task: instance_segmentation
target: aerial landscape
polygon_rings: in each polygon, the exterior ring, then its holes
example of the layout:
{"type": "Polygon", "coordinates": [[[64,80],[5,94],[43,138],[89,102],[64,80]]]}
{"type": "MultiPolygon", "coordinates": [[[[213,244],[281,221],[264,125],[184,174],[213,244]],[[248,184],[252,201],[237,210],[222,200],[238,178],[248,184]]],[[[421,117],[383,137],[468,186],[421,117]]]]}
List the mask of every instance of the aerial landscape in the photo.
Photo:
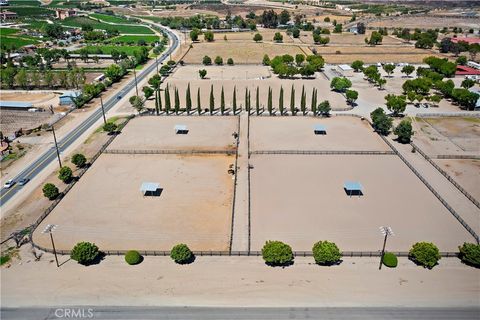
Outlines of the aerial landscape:
{"type": "Polygon", "coordinates": [[[0,266],[0,319],[480,319],[480,1],[419,0],[0,0],[0,266]]]}

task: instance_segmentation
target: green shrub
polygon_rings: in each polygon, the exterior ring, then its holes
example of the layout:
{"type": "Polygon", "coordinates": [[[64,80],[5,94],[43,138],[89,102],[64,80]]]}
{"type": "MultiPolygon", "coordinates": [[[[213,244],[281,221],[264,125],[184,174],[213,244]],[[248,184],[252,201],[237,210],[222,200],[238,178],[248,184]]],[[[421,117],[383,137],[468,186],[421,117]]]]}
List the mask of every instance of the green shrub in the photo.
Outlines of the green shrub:
{"type": "Polygon", "coordinates": [[[65,183],[67,183],[71,180],[73,176],[73,172],[72,171],[69,167],[65,166],[63,166],[59,171],[58,178],[65,183]]]}
{"type": "Polygon", "coordinates": [[[341,253],[338,247],[335,243],[326,241],[320,241],[315,243],[312,249],[314,259],[317,264],[326,265],[331,265],[337,263],[341,257],[341,253]]]}
{"type": "Polygon", "coordinates": [[[439,253],[439,249],[432,243],[422,242],[418,242],[413,245],[409,252],[409,258],[417,264],[427,268],[431,269],[437,264],[441,257],[439,253]]]}
{"type": "Polygon", "coordinates": [[[178,244],[173,247],[171,251],[170,256],[176,263],[180,264],[184,264],[193,262],[194,258],[194,257],[193,253],[186,244],[178,244]]]}
{"type": "Polygon", "coordinates": [[[79,154],[74,154],[72,157],[71,162],[75,165],[80,168],[84,166],[85,165],[87,160],[85,156],[82,154],[81,154],[77,153],[79,154]]]}
{"type": "Polygon", "coordinates": [[[395,254],[388,252],[386,252],[383,257],[382,261],[384,265],[390,268],[395,268],[398,264],[398,260],[395,254]]]}
{"type": "Polygon", "coordinates": [[[50,200],[53,200],[58,197],[59,193],[59,189],[53,184],[52,183],[48,183],[44,185],[42,189],[44,196],[50,200]]]}
{"type": "Polygon", "coordinates": [[[96,260],[99,255],[99,251],[97,246],[95,244],[88,242],[78,242],[74,247],[71,252],[70,256],[72,260],[74,260],[83,265],[88,265],[92,263],[96,260]]]}
{"type": "Polygon", "coordinates": [[[103,125],[103,129],[105,132],[112,133],[116,132],[117,128],[118,129],[117,125],[113,122],[108,122],[103,125]]]}
{"type": "Polygon", "coordinates": [[[468,243],[464,243],[463,246],[459,247],[460,254],[459,257],[464,263],[477,267],[480,267],[480,245],[478,244],[468,243]]]}
{"type": "Polygon", "coordinates": [[[290,246],[282,242],[278,241],[267,241],[262,249],[262,256],[264,260],[267,265],[276,266],[282,266],[289,265],[293,263],[294,258],[292,250],[290,246]]]}
{"type": "Polygon", "coordinates": [[[142,258],[138,251],[133,250],[129,250],[125,255],[125,261],[130,265],[135,265],[141,263],[143,259],[142,258]]]}
{"type": "Polygon", "coordinates": [[[0,265],[3,265],[7,263],[11,260],[11,257],[8,255],[3,255],[5,256],[0,256],[0,265]]]}

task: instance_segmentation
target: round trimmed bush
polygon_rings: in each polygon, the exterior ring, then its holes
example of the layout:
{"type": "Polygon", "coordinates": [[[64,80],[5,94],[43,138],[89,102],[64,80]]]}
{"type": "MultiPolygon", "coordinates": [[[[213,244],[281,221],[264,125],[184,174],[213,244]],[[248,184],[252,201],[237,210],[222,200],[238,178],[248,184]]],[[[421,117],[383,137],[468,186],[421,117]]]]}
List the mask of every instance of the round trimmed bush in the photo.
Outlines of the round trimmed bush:
{"type": "Polygon", "coordinates": [[[468,243],[464,243],[462,247],[461,245],[459,248],[460,253],[459,257],[462,261],[463,262],[469,265],[476,267],[480,267],[480,245],[478,244],[468,243]]]}
{"type": "Polygon", "coordinates": [[[59,193],[59,189],[53,184],[52,183],[48,183],[44,185],[42,189],[44,196],[50,200],[53,200],[58,197],[59,193]]]}
{"type": "Polygon", "coordinates": [[[83,154],[77,153],[72,156],[71,162],[76,165],[76,166],[80,168],[84,166],[85,165],[87,160],[85,156],[83,154]]]}
{"type": "Polygon", "coordinates": [[[192,252],[186,244],[176,244],[172,249],[170,253],[170,257],[177,263],[180,264],[184,264],[193,262],[194,258],[193,252],[192,252]]]}
{"type": "Polygon", "coordinates": [[[140,263],[141,261],[142,263],[142,256],[138,253],[140,252],[133,250],[129,250],[125,255],[125,261],[130,265],[135,265],[140,263]]]}
{"type": "Polygon", "coordinates": [[[71,252],[70,256],[72,260],[74,260],[83,265],[88,265],[92,263],[96,260],[99,255],[99,251],[97,246],[93,243],[87,242],[78,242],[74,247],[71,252]]]}
{"type": "Polygon", "coordinates": [[[386,252],[383,257],[383,259],[382,261],[384,265],[390,268],[395,268],[398,264],[398,260],[396,255],[392,253],[388,252],[386,252]]]}
{"type": "Polygon", "coordinates": [[[280,241],[267,241],[262,249],[262,256],[264,260],[267,265],[276,266],[283,266],[292,264],[294,259],[293,253],[291,247],[287,244],[280,241]]]}
{"type": "Polygon", "coordinates": [[[433,243],[423,242],[418,242],[413,245],[409,252],[409,257],[413,262],[426,268],[431,269],[436,265],[441,258],[439,250],[433,243]]]}
{"type": "Polygon", "coordinates": [[[63,166],[59,171],[58,178],[65,183],[66,183],[70,182],[73,177],[73,173],[71,169],[67,166],[63,166]]]}
{"type": "Polygon", "coordinates": [[[317,264],[324,265],[332,265],[338,262],[341,257],[341,253],[338,247],[335,243],[327,241],[320,241],[315,243],[312,249],[314,259],[317,264]]]}

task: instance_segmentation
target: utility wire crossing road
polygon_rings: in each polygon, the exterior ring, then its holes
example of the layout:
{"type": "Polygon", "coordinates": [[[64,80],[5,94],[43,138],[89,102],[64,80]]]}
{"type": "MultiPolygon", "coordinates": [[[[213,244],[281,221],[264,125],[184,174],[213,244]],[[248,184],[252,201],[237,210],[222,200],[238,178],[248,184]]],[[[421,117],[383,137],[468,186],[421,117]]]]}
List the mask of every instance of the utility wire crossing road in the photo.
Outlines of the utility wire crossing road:
{"type": "MultiPolygon", "coordinates": [[[[31,180],[53,161],[56,160],[56,151],[54,145],[36,160],[12,179],[16,182],[23,178],[27,178],[31,180]]],[[[76,128],[70,132],[62,139],[58,143],[58,147],[60,152],[65,150],[77,139],[97,121],[102,117],[102,111],[100,107],[76,128]]],[[[155,69],[157,68],[156,63],[160,64],[162,62],[176,49],[179,44],[179,40],[176,34],[167,29],[164,29],[166,33],[173,43],[160,57],[156,62],[149,66],[137,76],[137,82],[141,81],[155,69]]],[[[131,90],[135,87],[135,79],[133,79],[116,95],[104,103],[105,113],[119,102],[118,95],[122,98],[131,90]]],[[[11,188],[7,189],[2,188],[0,192],[0,207],[7,202],[18,192],[23,188],[17,183],[15,183],[11,188]]]]}

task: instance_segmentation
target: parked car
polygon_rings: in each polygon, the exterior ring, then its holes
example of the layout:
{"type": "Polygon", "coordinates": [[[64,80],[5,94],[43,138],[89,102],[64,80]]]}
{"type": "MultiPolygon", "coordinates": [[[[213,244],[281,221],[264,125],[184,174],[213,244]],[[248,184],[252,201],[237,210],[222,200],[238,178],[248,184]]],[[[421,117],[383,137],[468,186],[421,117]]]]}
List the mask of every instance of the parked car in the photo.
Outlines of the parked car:
{"type": "Polygon", "coordinates": [[[19,182],[18,182],[20,186],[23,186],[28,183],[30,179],[28,178],[21,178],[23,179],[19,180],[19,182]]]}
{"type": "Polygon", "coordinates": [[[8,180],[4,185],[4,188],[7,189],[11,188],[15,183],[13,179],[8,180]]]}

